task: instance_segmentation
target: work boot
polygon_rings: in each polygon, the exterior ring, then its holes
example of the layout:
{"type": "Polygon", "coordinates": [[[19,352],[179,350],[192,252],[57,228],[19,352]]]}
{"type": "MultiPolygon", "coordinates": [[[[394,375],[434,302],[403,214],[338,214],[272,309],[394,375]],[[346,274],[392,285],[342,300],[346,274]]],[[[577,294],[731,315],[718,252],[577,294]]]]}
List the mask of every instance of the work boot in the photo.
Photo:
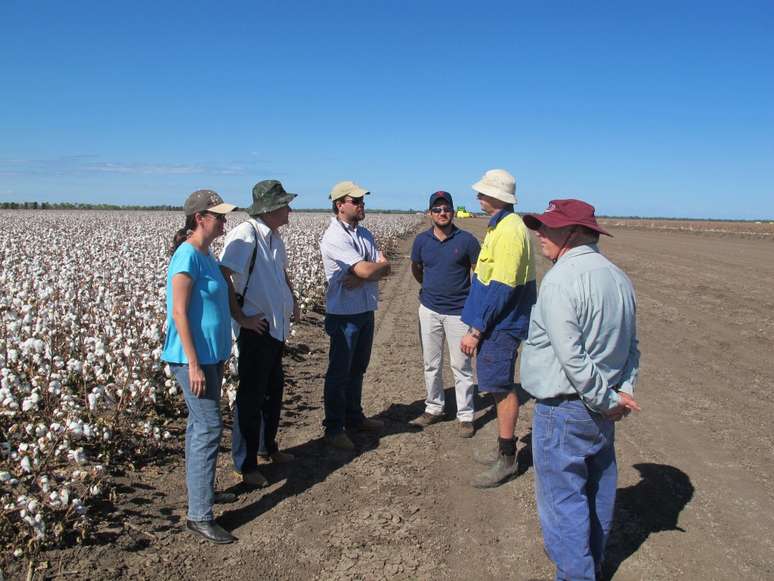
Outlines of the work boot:
{"type": "Polygon", "coordinates": [[[269,483],[267,479],[262,473],[257,470],[253,470],[242,474],[242,479],[244,483],[250,486],[260,488],[267,486],[269,483]]]}
{"type": "Polygon", "coordinates": [[[382,431],[384,427],[384,423],[383,421],[371,418],[364,418],[362,422],[354,428],[356,431],[367,432],[378,432],[382,431]]]}
{"type": "Polygon", "coordinates": [[[215,492],[213,499],[213,504],[225,504],[233,502],[237,499],[237,495],[231,492],[227,492],[215,492]]]}
{"type": "Polygon", "coordinates": [[[217,544],[226,544],[231,543],[237,540],[233,535],[224,529],[213,520],[207,521],[196,521],[186,520],[186,528],[200,537],[217,544]]]}
{"type": "Polygon", "coordinates": [[[278,464],[284,464],[292,462],[295,458],[294,455],[287,452],[283,452],[277,449],[276,451],[270,454],[259,454],[259,458],[266,462],[272,462],[278,464]]]}
{"type": "Polygon", "coordinates": [[[475,433],[475,429],[473,423],[469,421],[460,421],[459,424],[459,429],[458,433],[461,438],[472,438],[475,433]]]}
{"type": "Polygon", "coordinates": [[[432,414],[428,412],[423,412],[420,416],[409,422],[410,425],[424,429],[425,428],[435,423],[441,422],[443,419],[443,414],[432,414]]]}
{"type": "Polygon", "coordinates": [[[504,483],[512,478],[517,474],[518,466],[516,462],[516,455],[508,456],[499,453],[497,460],[489,469],[475,477],[471,483],[473,487],[480,488],[494,488],[504,483]]]}
{"type": "Polygon", "coordinates": [[[480,464],[490,466],[496,462],[499,456],[499,450],[497,445],[494,447],[479,447],[474,449],[473,456],[474,461],[480,464]]]}
{"type": "Polygon", "coordinates": [[[330,446],[337,449],[351,451],[355,448],[353,443],[349,437],[345,432],[340,432],[332,435],[326,434],[324,438],[326,443],[330,446]]]}

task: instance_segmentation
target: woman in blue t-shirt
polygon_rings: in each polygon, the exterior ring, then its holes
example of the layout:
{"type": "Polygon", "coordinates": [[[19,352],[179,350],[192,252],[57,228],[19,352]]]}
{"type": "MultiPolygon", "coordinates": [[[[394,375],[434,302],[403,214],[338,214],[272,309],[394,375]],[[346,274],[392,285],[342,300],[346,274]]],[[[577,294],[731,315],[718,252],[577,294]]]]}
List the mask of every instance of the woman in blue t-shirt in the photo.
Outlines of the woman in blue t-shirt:
{"type": "Polygon", "coordinates": [[[186,220],[184,228],[178,231],[174,238],[167,280],[167,333],[162,359],[168,363],[183,391],[188,411],[188,417],[185,443],[186,479],[188,494],[187,529],[215,543],[230,543],[237,539],[215,522],[212,508],[215,502],[233,500],[233,493],[216,495],[214,489],[217,457],[222,428],[220,402],[224,365],[231,352],[231,337],[228,288],[215,258],[210,252],[210,246],[214,239],[224,234],[226,215],[236,207],[225,203],[218,194],[210,190],[198,190],[190,195],[184,205],[186,220]]]}

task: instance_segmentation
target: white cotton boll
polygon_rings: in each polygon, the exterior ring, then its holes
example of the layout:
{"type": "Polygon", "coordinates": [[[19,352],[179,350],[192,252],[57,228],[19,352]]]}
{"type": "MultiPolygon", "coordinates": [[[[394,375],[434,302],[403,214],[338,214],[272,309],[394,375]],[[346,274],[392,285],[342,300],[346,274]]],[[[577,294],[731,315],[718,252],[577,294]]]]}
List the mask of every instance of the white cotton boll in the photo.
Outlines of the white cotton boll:
{"type": "Polygon", "coordinates": [[[22,549],[18,548],[14,550],[13,555],[17,558],[22,556],[23,554],[23,553],[22,549]]]}
{"type": "Polygon", "coordinates": [[[72,372],[78,374],[82,373],[83,369],[83,362],[73,359],[69,359],[67,363],[67,369],[72,372]]]}
{"type": "Polygon", "coordinates": [[[6,471],[0,471],[0,482],[5,482],[10,481],[12,477],[10,473],[6,471]]]}
{"type": "Polygon", "coordinates": [[[28,473],[32,471],[32,468],[30,459],[28,456],[24,456],[21,461],[20,464],[21,468],[23,471],[28,473]]]}
{"type": "Polygon", "coordinates": [[[124,347],[123,352],[124,357],[128,358],[131,355],[132,351],[130,347],[129,346],[125,346],[127,347],[124,347]]]}
{"type": "Polygon", "coordinates": [[[97,401],[98,397],[95,393],[90,393],[87,395],[87,399],[89,410],[92,411],[96,410],[97,401]]]}
{"type": "Polygon", "coordinates": [[[80,447],[76,449],[68,451],[68,459],[80,465],[84,464],[86,461],[86,455],[82,448],[80,447]]]}
{"type": "Polygon", "coordinates": [[[25,398],[22,402],[22,411],[25,412],[32,410],[37,409],[37,404],[35,401],[28,397],[29,398],[25,398]]]}
{"type": "Polygon", "coordinates": [[[75,512],[80,515],[86,514],[87,510],[86,508],[83,504],[81,500],[77,498],[73,498],[72,502],[71,503],[74,508],[75,512]]]}
{"type": "Polygon", "coordinates": [[[72,433],[75,437],[79,437],[83,435],[83,427],[81,423],[74,420],[69,422],[68,427],[68,431],[72,433]]]}
{"type": "Polygon", "coordinates": [[[101,489],[99,485],[94,485],[90,487],[89,491],[92,496],[97,496],[101,494],[101,489]]]}

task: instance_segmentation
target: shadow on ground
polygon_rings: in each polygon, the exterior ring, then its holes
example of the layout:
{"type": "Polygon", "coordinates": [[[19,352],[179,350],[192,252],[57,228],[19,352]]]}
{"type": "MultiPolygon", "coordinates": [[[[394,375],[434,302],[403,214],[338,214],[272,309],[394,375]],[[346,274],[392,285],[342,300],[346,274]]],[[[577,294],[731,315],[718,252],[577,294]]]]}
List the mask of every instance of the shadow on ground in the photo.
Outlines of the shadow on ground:
{"type": "Polygon", "coordinates": [[[680,513],[694,495],[694,488],[687,474],[672,466],[659,464],[643,463],[634,465],[641,475],[641,480],[635,485],[617,490],[617,494],[613,528],[607,545],[603,579],[612,579],[620,566],[628,557],[635,553],[651,534],[663,531],[685,531],[677,525],[680,513]]]}
{"type": "MultiPolygon", "coordinates": [[[[285,479],[284,484],[275,490],[263,495],[252,504],[235,509],[225,511],[217,521],[226,529],[233,530],[259,517],[285,499],[300,494],[317,484],[326,480],[332,473],[348,464],[365,452],[378,448],[381,439],[401,433],[422,431],[408,424],[409,420],[421,414],[423,399],[410,404],[394,404],[374,417],[385,422],[384,430],[378,434],[365,432],[350,434],[355,445],[355,450],[350,452],[333,449],[326,445],[322,436],[286,450],[296,457],[295,461],[286,465],[269,464],[260,466],[261,471],[271,483],[285,479]]],[[[238,494],[247,490],[244,484],[239,483],[228,490],[238,494]]]]}

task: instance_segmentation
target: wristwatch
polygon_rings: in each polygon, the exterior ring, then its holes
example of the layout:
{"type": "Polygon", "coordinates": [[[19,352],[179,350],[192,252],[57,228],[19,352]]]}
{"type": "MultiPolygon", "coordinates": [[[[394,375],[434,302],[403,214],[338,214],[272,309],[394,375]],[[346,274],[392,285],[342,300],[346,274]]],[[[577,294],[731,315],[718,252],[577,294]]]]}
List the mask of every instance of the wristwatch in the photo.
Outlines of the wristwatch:
{"type": "Polygon", "coordinates": [[[480,339],[481,337],[481,331],[478,330],[473,327],[469,327],[468,332],[468,334],[476,339],[480,339]]]}

